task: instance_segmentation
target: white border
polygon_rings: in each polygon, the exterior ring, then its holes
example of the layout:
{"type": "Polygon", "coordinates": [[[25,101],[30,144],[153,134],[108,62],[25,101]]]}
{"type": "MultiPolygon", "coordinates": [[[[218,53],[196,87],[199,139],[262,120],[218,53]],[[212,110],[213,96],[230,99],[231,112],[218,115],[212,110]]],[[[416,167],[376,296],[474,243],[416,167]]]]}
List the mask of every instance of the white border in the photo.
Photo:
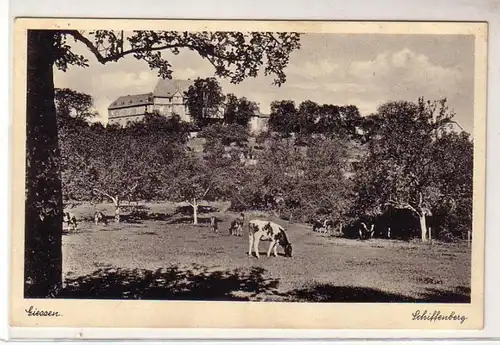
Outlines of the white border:
{"type": "MultiPolygon", "coordinates": [[[[8,48],[2,50],[7,58],[0,66],[8,68],[10,78],[1,78],[8,91],[8,101],[12,99],[10,92],[11,84],[12,21],[14,16],[29,16],[145,18],[239,19],[368,20],[438,20],[489,21],[488,97],[487,142],[487,164],[486,253],[485,328],[481,331],[387,331],[351,330],[345,331],[331,330],[325,331],[269,330],[148,330],[129,329],[125,330],[97,329],[11,329],[9,337],[102,339],[107,338],[136,339],[177,339],[228,338],[237,339],[272,338],[276,339],[293,338],[323,339],[330,338],[358,340],[369,338],[395,338],[401,340],[411,338],[485,338],[500,337],[500,299],[493,297],[493,291],[500,291],[500,261],[495,249],[500,242],[500,229],[494,224],[500,224],[500,212],[496,211],[495,196],[500,194],[500,186],[495,174],[500,162],[495,152],[497,138],[500,134],[500,117],[492,115],[500,111],[498,92],[500,88],[500,0],[419,0],[383,0],[373,1],[351,0],[347,2],[342,0],[319,1],[295,0],[280,1],[258,0],[237,1],[233,0],[162,1],[144,0],[139,1],[125,0],[88,0],[76,3],[71,1],[53,0],[42,3],[36,0],[12,0],[10,6],[9,30],[0,30],[5,35],[1,41],[8,44],[8,48]]],[[[5,252],[10,242],[8,238],[8,203],[2,198],[4,230],[0,230],[2,244],[5,252]]],[[[9,116],[2,116],[0,128],[5,131],[0,137],[3,145],[7,140],[7,130],[11,114],[10,108],[4,109],[8,102],[3,101],[4,110],[9,116]]],[[[7,294],[0,294],[3,300],[4,311],[1,315],[2,324],[7,324],[7,294]]],[[[6,277],[9,260],[0,260],[2,271],[6,277]]],[[[2,150],[1,162],[9,161],[9,150],[2,150]]],[[[9,167],[2,164],[1,174],[7,178],[9,174],[9,167]]],[[[6,289],[8,280],[1,279],[6,289]]]]}

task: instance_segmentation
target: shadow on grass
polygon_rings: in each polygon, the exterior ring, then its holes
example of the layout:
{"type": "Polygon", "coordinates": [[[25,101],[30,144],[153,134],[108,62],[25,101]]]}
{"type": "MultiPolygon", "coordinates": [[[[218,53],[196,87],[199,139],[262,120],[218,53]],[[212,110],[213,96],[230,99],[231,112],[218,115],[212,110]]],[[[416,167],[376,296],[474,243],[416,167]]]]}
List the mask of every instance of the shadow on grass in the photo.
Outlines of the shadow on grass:
{"type": "Polygon", "coordinates": [[[421,302],[438,303],[471,303],[471,292],[470,288],[466,287],[456,287],[453,291],[445,290],[441,290],[433,288],[432,289],[428,289],[423,298],[421,302]]]}
{"type": "MultiPolygon", "coordinates": [[[[168,221],[168,224],[192,224],[193,222],[193,217],[191,216],[183,216],[181,217],[177,217],[173,218],[168,221]]],[[[198,225],[205,225],[210,223],[210,218],[208,217],[198,217],[198,225]]]]}
{"type": "Polygon", "coordinates": [[[101,268],[89,275],[76,278],[67,278],[66,286],[57,297],[73,299],[128,299],[159,300],[195,300],[218,301],[241,301],[260,300],[263,296],[268,300],[290,302],[377,303],[470,303],[470,289],[459,287],[452,291],[446,291],[435,289],[428,289],[424,294],[417,298],[385,292],[381,290],[366,287],[336,286],[329,284],[317,284],[284,292],[278,292],[279,279],[265,277],[266,270],[259,267],[253,267],[248,270],[233,270],[217,271],[209,270],[206,266],[195,266],[189,269],[180,269],[177,265],[155,271],[107,267],[101,268]]]}
{"type": "Polygon", "coordinates": [[[201,300],[224,301],[247,301],[263,293],[271,293],[278,285],[278,280],[263,277],[265,270],[254,266],[248,273],[239,270],[227,271],[209,271],[206,267],[196,266],[188,270],[183,270],[174,265],[165,269],[159,269],[155,271],[150,270],[102,268],[87,276],[66,280],[66,286],[57,298],[88,299],[133,299],[156,300],[201,300]]]}
{"type": "Polygon", "coordinates": [[[134,211],[129,214],[125,214],[121,216],[121,220],[125,223],[135,224],[139,224],[143,222],[144,221],[167,221],[171,219],[172,217],[171,215],[163,213],[152,213],[144,211],[134,211]]]}
{"type": "MultiPolygon", "coordinates": [[[[216,212],[220,211],[219,208],[211,206],[205,205],[198,205],[198,214],[204,214],[209,213],[216,212]]],[[[180,206],[176,208],[174,213],[177,214],[187,215],[192,216],[193,212],[193,207],[188,205],[189,206],[180,206]]]]}
{"type": "Polygon", "coordinates": [[[336,286],[329,284],[318,284],[304,288],[293,290],[288,292],[282,296],[288,301],[305,302],[332,302],[339,303],[343,302],[352,303],[470,303],[470,289],[460,287],[455,289],[455,291],[451,291],[435,289],[428,289],[418,298],[397,294],[390,293],[377,289],[364,287],[344,286],[336,286]]]}

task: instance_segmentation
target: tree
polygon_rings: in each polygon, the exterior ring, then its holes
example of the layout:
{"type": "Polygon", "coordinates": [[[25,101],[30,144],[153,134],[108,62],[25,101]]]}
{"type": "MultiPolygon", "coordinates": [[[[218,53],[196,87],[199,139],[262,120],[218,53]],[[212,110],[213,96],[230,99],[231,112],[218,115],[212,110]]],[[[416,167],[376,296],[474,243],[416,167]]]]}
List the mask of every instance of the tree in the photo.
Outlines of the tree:
{"type": "Polygon", "coordinates": [[[82,118],[64,117],[64,116],[59,119],[59,127],[58,134],[61,153],[61,173],[63,192],[62,194],[64,203],[78,201],[90,200],[89,188],[89,184],[93,179],[93,175],[88,168],[95,157],[95,150],[92,149],[92,144],[101,143],[99,136],[106,134],[104,127],[90,126],[88,122],[82,118]]]}
{"type": "Polygon", "coordinates": [[[146,136],[154,134],[159,135],[163,140],[166,139],[170,142],[182,145],[186,144],[189,138],[189,133],[192,128],[192,124],[182,121],[179,115],[173,113],[172,116],[166,117],[156,112],[153,113],[147,113],[141,121],[136,121],[129,124],[125,127],[124,131],[134,136],[146,136]]]}
{"type": "Polygon", "coordinates": [[[214,124],[204,128],[199,132],[198,137],[206,139],[206,143],[209,144],[215,141],[220,142],[223,146],[228,146],[234,143],[235,144],[240,147],[244,147],[247,145],[249,134],[247,128],[237,124],[226,125],[224,124],[214,124]]]}
{"type": "Polygon", "coordinates": [[[165,187],[165,194],[169,195],[169,199],[182,202],[186,202],[193,208],[193,224],[198,225],[198,207],[201,201],[206,200],[214,200],[224,195],[227,190],[226,186],[230,183],[234,169],[234,163],[231,159],[218,156],[209,156],[207,160],[193,155],[189,155],[177,160],[176,160],[171,171],[176,172],[182,171],[181,175],[178,173],[164,174],[165,181],[161,184],[165,187]]]}
{"type": "Polygon", "coordinates": [[[345,217],[351,206],[353,199],[351,191],[352,187],[350,180],[345,176],[348,154],[348,144],[345,140],[337,138],[316,138],[310,140],[305,161],[304,175],[297,187],[297,198],[300,202],[302,214],[307,215],[327,216],[335,222],[340,223],[344,221],[345,217]],[[321,150],[314,149],[321,146],[321,150]]]}
{"type": "Polygon", "coordinates": [[[195,124],[201,127],[206,126],[210,119],[216,118],[220,116],[221,108],[225,98],[219,83],[216,78],[197,78],[191,86],[190,84],[188,91],[186,92],[187,102],[187,106],[195,124]]]}
{"type": "Polygon", "coordinates": [[[226,100],[224,108],[224,123],[229,124],[235,123],[237,118],[238,106],[239,101],[238,98],[233,94],[231,93],[226,95],[226,100]]]}
{"type": "Polygon", "coordinates": [[[357,134],[357,128],[361,125],[363,120],[358,109],[355,105],[348,105],[339,107],[339,112],[340,118],[342,122],[342,126],[345,134],[350,138],[355,138],[357,134]]]}
{"type": "Polygon", "coordinates": [[[75,124],[62,127],[59,132],[62,157],[63,196],[65,200],[87,200],[107,198],[115,205],[115,222],[120,223],[120,209],[122,200],[140,197],[146,200],[150,200],[163,195],[158,195],[157,191],[160,181],[159,176],[169,169],[171,163],[177,156],[182,155],[187,138],[185,130],[179,129],[183,124],[178,120],[156,115],[147,115],[143,121],[133,123],[125,128],[112,128],[103,130],[97,126],[91,126],[81,119],[74,119],[75,124]]]}
{"type": "Polygon", "coordinates": [[[255,77],[259,70],[275,76],[274,83],[280,85],[287,80],[283,71],[288,63],[290,53],[300,47],[298,33],[240,32],[182,32],[160,31],[135,31],[126,38],[123,31],[96,30],[86,33],[74,30],[27,30],[27,144],[26,149],[27,167],[25,229],[25,297],[46,297],[58,292],[61,286],[62,258],[61,248],[62,224],[62,191],[59,162],[60,158],[58,143],[53,74],[54,66],[64,71],[71,65],[88,66],[88,60],[83,56],[74,53],[67,39],[84,44],[100,64],[118,61],[129,54],[139,60],[143,60],[163,78],[171,78],[171,66],[160,51],[165,49],[177,55],[181,48],[190,49],[209,61],[215,67],[215,75],[228,79],[235,84],[249,77],[255,77]]]}
{"type": "Polygon", "coordinates": [[[465,132],[459,133],[452,132],[445,133],[436,140],[434,147],[434,153],[435,159],[433,163],[433,169],[435,172],[435,178],[439,181],[441,192],[443,196],[438,204],[433,211],[433,221],[436,230],[435,234],[444,239],[465,238],[468,232],[472,231],[473,183],[473,142],[469,139],[469,135],[465,132]]]}
{"type": "Polygon", "coordinates": [[[269,121],[269,128],[273,131],[277,132],[285,136],[285,137],[289,137],[291,133],[297,132],[297,110],[295,106],[295,102],[290,100],[283,100],[281,101],[273,101],[271,104],[271,111],[269,121]]]}
{"type": "Polygon", "coordinates": [[[246,97],[242,97],[238,99],[234,97],[231,93],[228,97],[228,100],[224,114],[225,123],[230,124],[234,124],[242,126],[246,128],[247,127],[252,116],[258,111],[258,107],[256,103],[247,99],[246,97]]]}
{"type": "Polygon", "coordinates": [[[368,154],[362,163],[356,178],[356,186],[358,197],[356,208],[365,213],[377,213],[387,207],[410,210],[418,218],[422,241],[426,241],[428,237],[427,217],[438,201],[442,199],[444,191],[436,174],[436,168],[442,162],[437,162],[435,152],[436,134],[453,120],[454,113],[449,111],[446,105],[446,100],[434,102],[425,102],[421,97],[417,104],[405,101],[391,102],[382,105],[378,110],[379,124],[373,128],[372,137],[368,144],[368,154]]]}
{"type": "Polygon", "coordinates": [[[299,106],[297,117],[298,127],[298,132],[302,135],[308,136],[309,135],[317,132],[316,127],[316,121],[318,120],[319,112],[320,108],[318,104],[312,101],[309,100],[302,102],[299,106]]]}
{"type": "Polygon", "coordinates": [[[328,104],[323,104],[317,111],[318,114],[315,118],[317,119],[316,123],[316,132],[328,135],[341,136],[352,139],[357,139],[357,128],[363,126],[363,119],[355,105],[340,106],[328,104]]]}
{"type": "Polygon", "coordinates": [[[97,111],[92,107],[94,106],[92,96],[70,89],[66,88],[62,89],[56,88],[55,91],[55,101],[56,111],[59,116],[66,116],[64,117],[72,116],[77,118],[88,119],[93,118],[98,115],[97,111]]]}

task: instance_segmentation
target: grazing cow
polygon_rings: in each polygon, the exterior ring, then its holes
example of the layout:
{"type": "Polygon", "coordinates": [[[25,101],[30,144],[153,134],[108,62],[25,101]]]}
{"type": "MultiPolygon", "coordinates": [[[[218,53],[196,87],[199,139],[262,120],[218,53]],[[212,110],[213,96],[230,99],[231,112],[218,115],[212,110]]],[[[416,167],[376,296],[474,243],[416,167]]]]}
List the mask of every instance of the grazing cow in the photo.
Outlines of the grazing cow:
{"type": "Polygon", "coordinates": [[[240,217],[237,218],[232,221],[230,225],[229,231],[230,235],[241,236],[242,236],[244,221],[244,214],[242,213],[240,213],[240,217]]]}
{"type": "Polygon", "coordinates": [[[78,224],[75,215],[69,212],[64,212],[63,215],[63,228],[67,229],[65,230],[70,230],[75,231],[77,230],[77,226],[78,224]]]}
{"type": "Polygon", "coordinates": [[[99,222],[104,222],[102,223],[107,224],[107,222],[106,218],[102,212],[98,211],[97,210],[94,214],[94,221],[97,226],[99,222]]]}
{"type": "Polygon", "coordinates": [[[288,239],[284,228],[277,224],[266,220],[251,220],[248,225],[249,237],[249,248],[248,255],[252,257],[252,246],[254,250],[257,258],[259,258],[259,242],[262,240],[267,241],[271,241],[267,254],[268,258],[273,250],[274,252],[274,256],[277,257],[277,246],[278,244],[284,248],[285,257],[292,257],[292,246],[288,239]]]}
{"type": "Polygon", "coordinates": [[[218,232],[218,225],[219,221],[217,217],[213,216],[210,217],[211,230],[216,233],[218,232]]]}
{"type": "Polygon", "coordinates": [[[374,232],[374,224],[372,224],[370,230],[369,230],[364,222],[361,222],[361,226],[359,229],[359,239],[362,240],[369,239],[373,238],[374,232]]]}

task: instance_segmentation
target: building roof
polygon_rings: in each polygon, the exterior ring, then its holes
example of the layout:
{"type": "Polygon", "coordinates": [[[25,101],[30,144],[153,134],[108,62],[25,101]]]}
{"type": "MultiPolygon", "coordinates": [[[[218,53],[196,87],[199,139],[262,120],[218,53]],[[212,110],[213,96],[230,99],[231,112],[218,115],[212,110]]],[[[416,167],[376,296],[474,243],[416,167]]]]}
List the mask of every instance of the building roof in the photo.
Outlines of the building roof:
{"type": "Polygon", "coordinates": [[[148,105],[153,103],[152,93],[148,93],[146,94],[142,94],[122,96],[117,98],[114,102],[112,102],[108,108],[108,110],[123,108],[131,107],[142,106],[148,105]]]}
{"type": "Polygon", "coordinates": [[[183,95],[189,88],[194,82],[190,80],[181,80],[163,79],[159,79],[153,93],[154,97],[172,97],[177,91],[183,95]]]}
{"type": "Polygon", "coordinates": [[[269,118],[270,116],[269,114],[265,114],[261,113],[259,109],[256,109],[254,112],[253,117],[265,118],[269,118]]]}

